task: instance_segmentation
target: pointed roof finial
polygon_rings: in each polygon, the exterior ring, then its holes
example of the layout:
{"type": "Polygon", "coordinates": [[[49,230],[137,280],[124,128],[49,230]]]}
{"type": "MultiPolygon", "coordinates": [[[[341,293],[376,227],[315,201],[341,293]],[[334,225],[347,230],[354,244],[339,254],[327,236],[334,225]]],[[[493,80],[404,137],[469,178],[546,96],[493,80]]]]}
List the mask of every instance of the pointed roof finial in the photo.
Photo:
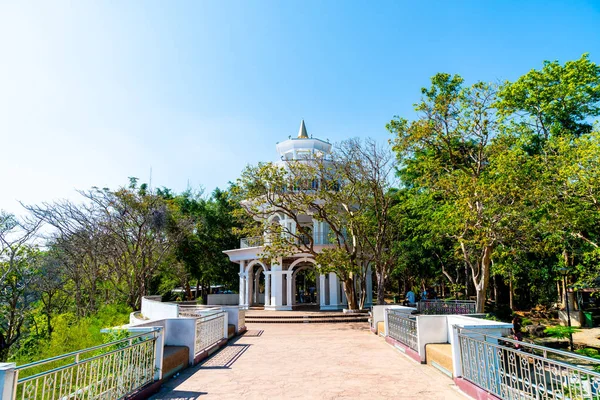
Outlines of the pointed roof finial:
{"type": "Polygon", "coordinates": [[[300,139],[305,139],[309,138],[309,137],[306,130],[305,124],[303,119],[302,119],[298,135],[299,140],[300,139]]]}

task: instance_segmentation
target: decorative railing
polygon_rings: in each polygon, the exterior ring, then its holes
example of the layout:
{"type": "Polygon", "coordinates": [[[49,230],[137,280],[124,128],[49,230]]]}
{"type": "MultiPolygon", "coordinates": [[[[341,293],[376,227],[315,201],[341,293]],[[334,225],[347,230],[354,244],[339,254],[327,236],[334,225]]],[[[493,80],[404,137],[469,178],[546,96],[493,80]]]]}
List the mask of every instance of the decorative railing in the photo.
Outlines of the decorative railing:
{"type": "Polygon", "coordinates": [[[178,304],[178,317],[187,317],[196,318],[205,316],[213,314],[222,311],[222,308],[217,306],[199,305],[192,305],[178,304]]]}
{"type": "Polygon", "coordinates": [[[595,371],[600,370],[600,360],[568,352],[535,345],[524,342],[486,334],[455,326],[460,348],[459,362],[462,373],[462,378],[502,399],[550,399],[554,400],[600,399],[600,373],[595,371]]]}
{"type": "Polygon", "coordinates": [[[474,314],[476,311],[476,303],[473,301],[451,300],[444,301],[442,300],[426,300],[418,302],[417,307],[418,311],[422,314],[429,315],[455,315],[474,314]]]}
{"type": "Polygon", "coordinates": [[[155,342],[157,338],[157,332],[153,331],[136,335],[120,340],[17,367],[17,383],[14,390],[13,399],[29,400],[40,399],[44,400],[65,399],[119,399],[154,381],[155,373],[155,342]]]}
{"type": "MultiPolygon", "coordinates": [[[[310,236],[302,234],[296,235],[289,235],[290,241],[294,242],[299,245],[309,245],[311,241],[310,239],[312,238],[314,245],[332,245],[337,244],[337,240],[333,237],[332,237],[327,233],[316,232],[310,236]]],[[[265,244],[265,236],[258,236],[256,237],[252,237],[244,238],[240,239],[240,248],[260,247],[265,244]]]]}
{"type": "Polygon", "coordinates": [[[396,311],[392,309],[387,309],[388,317],[388,326],[389,330],[387,333],[390,337],[407,346],[414,351],[418,351],[418,341],[416,320],[407,316],[407,314],[396,311]]]}
{"type": "Polygon", "coordinates": [[[211,347],[226,337],[224,322],[224,312],[220,312],[208,316],[197,318],[196,323],[195,355],[211,347]]]}
{"type": "Polygon", "coordinates": [[[256,237],[252,237],[244,238],[240,239],[240,248],[261,247],[264,243],[264,237],[262,236],[258,236],[256,237]]]}

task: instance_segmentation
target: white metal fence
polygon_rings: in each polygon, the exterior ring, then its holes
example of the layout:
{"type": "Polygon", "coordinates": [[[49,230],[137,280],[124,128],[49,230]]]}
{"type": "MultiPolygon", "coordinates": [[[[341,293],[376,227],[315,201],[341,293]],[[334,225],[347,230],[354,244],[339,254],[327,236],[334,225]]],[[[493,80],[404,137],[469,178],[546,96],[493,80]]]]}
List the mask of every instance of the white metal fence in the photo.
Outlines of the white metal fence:
{"type": "Polygon", "coordinates": [[[226,337],[225,324],[225,312],[219,312],[214,314],[198,318],[197,317],[196,324],[195,355],[219,342],[221,340],[226,337]]]}
{"type": "Polygon", "coordinates": [[[459,342],[460,352],[459,362],[463,378],[468,381],[502,399],[550,399],[554,400],[581,399],[600,399],[600,372],[600,360],[568,352],[535,345],[502,337],[493,336],[455,326],[459,342]]]}
{"type": "Polygon", "coordinates": [[[456,315],[473,314],[476,312],[476,304],[474,301],[462,300],[426,300],[418,302],[417,307],[418,311],[422,314],[429,315],[448,315],[452,314],[456,315]]]}
{"type": "Polygon", "coordinates": [[[387,335],[396,340],[404,344],[413,350],[418,351],[418,346],[417,327],[416,320],[407,316],[407,314],[396,311],[392,309],[387,310],[388,316],[388,329],[387,335]]]}
{"type": "Polygon", "coordinates": [[[155,373],[155,343],[157,339],[157,331],[139,334],[98,346],[17,367],[17,382],[14,389],[13,399],[25,400],[86,399],[119,399],[154,381],[155,373]]]}

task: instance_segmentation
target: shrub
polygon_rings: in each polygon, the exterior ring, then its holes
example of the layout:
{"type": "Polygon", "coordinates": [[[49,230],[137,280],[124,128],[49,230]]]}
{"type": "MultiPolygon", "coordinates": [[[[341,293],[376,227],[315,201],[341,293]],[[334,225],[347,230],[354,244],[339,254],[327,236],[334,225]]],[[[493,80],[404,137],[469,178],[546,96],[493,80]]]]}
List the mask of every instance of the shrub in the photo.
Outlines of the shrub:
{"type": "Polygon", "coordinates": [[[543,331],[550,337],[556,338],[560,339],[569,337],[572,333],[579,332],[580,330],[574,327],[562,326],[554,326],[552,327],[548,327],[543,331]]]}

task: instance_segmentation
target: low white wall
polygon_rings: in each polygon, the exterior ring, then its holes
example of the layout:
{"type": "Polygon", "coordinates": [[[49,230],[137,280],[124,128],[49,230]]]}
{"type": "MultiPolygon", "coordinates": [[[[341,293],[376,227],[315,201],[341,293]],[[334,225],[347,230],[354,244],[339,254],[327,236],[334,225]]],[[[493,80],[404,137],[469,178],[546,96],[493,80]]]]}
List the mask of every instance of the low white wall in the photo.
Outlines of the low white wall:
{"type": "Polygon", "coordinates": [[[178,308],[177,304],[169,303],[165,303],[158,301],[152,300],[147,297],[142,297],[142,301],[141,310],[142,315],[150,320],[156,320],[172,318],[178,318],[178,308]]]}
{"type": "Polygon", "coordinates": [[[372,329],[377,329],[377,323],[382,321],[386,322],[385,326],[387,327],[386,314],[386,309],[393,309],[403,313],[410,314],[418,309],[413,307],[409,307],[397,305],[376,305],[372,307],[371,324],[372,329]]]}
{"type": "Polygon", "coordinates": [[[418,315],[416,318],[418,337],[418,352],[422,362],[426,362],[426,356],[425,347],[427,344],[440,343],[448,343],[448,332],[447,315],[418,315]]]}
{"type": "Polygon", "coordinates": [[[239,294],[209,294],[207,300],[207,305],[239,305],[239,294]]]}
{"type": "Polygon", "coordinates": [[[168,333],[165,337],[165,345],[176,346],[188,346],[189,361],[189,365],[193,365],[195,353],[196,319],[192,318],[178,318],[176,319],[170,319],[166,320],[167,331],[168,333]]]}
{"type": "Polygon", "coordinates": [[[225,306],[221,308],[225,311],[227,315],[228,324],[231,324],[235,326],[235,333],[239,332],[239,319],[238,317],[240,312],[245,312],[244,310],[240,311],[240,310],[239,306],[225,306]]]}
{"type": "Polygon", "coordinates": [[[164,338],[164,345],[173,346],[184,346],[188,347],[189,365],[193,365],[195,348],[196,320],[195,318],[176,318],[172,319],[165,319],[148,321],[140,323],[137,323],[133,329],[145,327],[162,327],[164,338]]]}

